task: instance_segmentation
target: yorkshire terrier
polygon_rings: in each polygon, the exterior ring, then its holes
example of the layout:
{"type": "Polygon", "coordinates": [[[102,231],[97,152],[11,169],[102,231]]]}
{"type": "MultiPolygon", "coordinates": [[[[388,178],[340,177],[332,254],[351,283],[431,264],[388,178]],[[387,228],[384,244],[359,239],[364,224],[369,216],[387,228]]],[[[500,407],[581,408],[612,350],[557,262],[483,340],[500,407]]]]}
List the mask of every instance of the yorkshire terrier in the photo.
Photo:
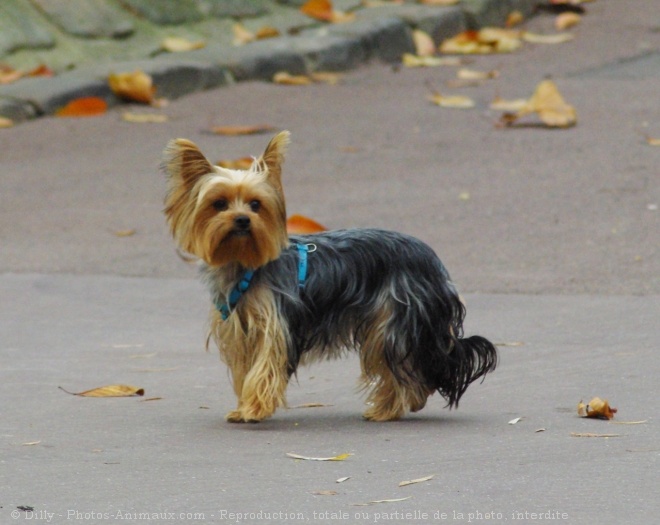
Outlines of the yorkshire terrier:
{"type": "Polygon", "coordinates": [[[482,336],[463,337],[464,306],[443,264],[430,247],[414,237],[379,229],[351,229],[288,237],[285,203],[281,180],[281,171],[290,132],[282,131],[271,140],[264,152],[247,170],[234,170],[212,165],[192,142],[184,139],[171,140],[164,153],[164,169],[169,179],[164,211],[172,234],[180,249],[200,259],[202,277],[210,291],[213,304],[209,339],[213,337],[231,374],[238,405],[225,416],[229,422],[257,422],[272,415],[278,407],[286,407],[286,386],[299,365],[314,360],[339,357],[351,348],[360,352],[361,386],[368,391],[365,419],[375,421],[397,420],[408,411],[420,411],[436,390],[446,399],[448,407],[456,407],[469,384],[496,368],[497,352],[493,344],[482,336]]]}

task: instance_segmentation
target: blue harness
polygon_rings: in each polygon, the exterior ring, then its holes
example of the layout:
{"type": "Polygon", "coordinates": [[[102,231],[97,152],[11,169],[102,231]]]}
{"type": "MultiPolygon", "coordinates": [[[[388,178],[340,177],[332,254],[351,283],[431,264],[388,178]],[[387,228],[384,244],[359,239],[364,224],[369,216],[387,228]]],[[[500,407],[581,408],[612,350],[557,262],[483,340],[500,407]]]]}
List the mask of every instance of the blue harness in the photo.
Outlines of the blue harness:
{"type": "MultiPolygon", "coordinates": [[[[242,277],[235,285],[230,293],[226,303],[218,301],[215,304],[216,308],[220,313],[223,320],[227,320],[243,295],[248,290],[255,272],[254,270],[246,270],[242,277]]],[[[308,265],[308,253],[316,251],[316,245],[312,244],[304,244],[294,243],[299,255],[298,272],[298,280],[299,288],[304,288],[307,275],[308,265]]]]}

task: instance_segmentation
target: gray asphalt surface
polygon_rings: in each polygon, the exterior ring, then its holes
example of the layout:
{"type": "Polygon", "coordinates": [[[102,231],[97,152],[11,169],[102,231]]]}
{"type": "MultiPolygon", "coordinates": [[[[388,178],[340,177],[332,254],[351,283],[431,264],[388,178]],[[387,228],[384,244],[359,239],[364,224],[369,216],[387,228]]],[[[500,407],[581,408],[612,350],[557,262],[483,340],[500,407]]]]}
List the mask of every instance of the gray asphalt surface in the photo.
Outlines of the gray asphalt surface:
{"type": "MultiPolygon", "coordinates": [[[[629,3],[601,0],[591,3],[573,42],[555,46],[527,45],[515,54],[473,58],[472,69],[498,69],[500,76],[477,87],[446,88],[457,68],[412,70],[375,64],[347,73],[341,84],[294,87],[247,83],[185,97],[156,112],[169,115],[167,124],[138,125],[121,121],[125,106],[90,120],[45,118],[2,131],[0,194],[0,384],[2,412],[0,472],[0,522],[159,523],[520,523],[649,524],[658,520],[659,451],[653,402],[657,392],[660,295],[658,252],[658,148],[646,144],[645,135],[660,136],[659,78],[660,18],[652,0],[629,3]],[[282,410],[260,425],[229,425],[222,418],[235,403],[227,375],[215,352],[203,353],[208,300],[191,267],[176,256],[161,213],[165,183],[158,169],[161,149],[171,137],[186,137],[198,143],[212,161],[260,154],[269,136],[223,138],[205,132],[211,125],[269,124],[293,132],[284,177],[289,212],[307,215],[330,227],[377,226],[413,233],[435,247],[468,301],[466,332],[484,335],[501,345],[501,366],[482,383],[471,386],[457,411],[447,411],[436,396],[423,411],[391,424],[362,422],[363,400],[355,390],[359,367],[355,359],[320,364],[304,370],[289,390],[290,406],[316,402],[331,406],[282,410]],[[487,109],[491,99],[526,97],[549,74],[578,113],[578,126],[563,131],[531,126],[497,130],[498,113],[487,109]],[[144,387],[144,398],[86,399],[64,394],[119,382],[144,387]],[[577,418],[576,403],[594,396],[606,398],[619,410],[612,422],[577,418]],[[461,111],[433,107],[426,99],[429,84],[444,92],[470,95],[478,108],[461,111]],[[353,454],[340,463],[293,460],[286,452],[315,457],[353,454]],[[432,475],[431,480],[399,488],[399,482],[432,475]],[[117,232],[135,229],[135,235],[120,237],[117,232]],[[614,437],[574,437],[573,433],[614,437]]],[[[527,24],[532,30],[548,30],[551,19],[542,16],[527,24]]]]}

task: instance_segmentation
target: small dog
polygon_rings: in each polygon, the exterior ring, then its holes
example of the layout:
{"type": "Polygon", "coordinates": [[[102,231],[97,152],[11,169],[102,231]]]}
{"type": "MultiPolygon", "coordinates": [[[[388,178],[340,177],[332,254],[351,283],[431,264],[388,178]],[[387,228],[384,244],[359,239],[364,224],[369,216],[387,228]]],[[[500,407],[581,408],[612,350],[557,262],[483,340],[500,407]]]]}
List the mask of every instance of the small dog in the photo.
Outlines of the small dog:
{"type": "Polygon", "coordinates": [[[469,384],[496,368],[497,348],[481,336],[461,337],[465,309],[443,264],[430,247],[415,238],[394,232],[374,229],[352,229],[289,237],[287,233],[285,201],[281,180],[281,170],[290,133],[282,131],[271,140],[262,156],[255,159],[248,170],[232,170],[212,165],[192,142],[184,139],[171,140],[164,153],[164,169],[169,179],[164,211],[172,234],[181,249],[201,259],[202,278],[209,288],[213,302],[210,333],[230,371],[239,405],[225,416],[229,422],[257,422],[272,415],[278,407],[286,406],[285,393],[289,379],[301,364],[316,359],[340,357],[349,348],[360,352],[361,384],[368,393],[365,419],[375,421],[397,420],[408,410],[415,412],[424,408],[428,397],[438,390],[450,408],[457,405],[469,384]]]}

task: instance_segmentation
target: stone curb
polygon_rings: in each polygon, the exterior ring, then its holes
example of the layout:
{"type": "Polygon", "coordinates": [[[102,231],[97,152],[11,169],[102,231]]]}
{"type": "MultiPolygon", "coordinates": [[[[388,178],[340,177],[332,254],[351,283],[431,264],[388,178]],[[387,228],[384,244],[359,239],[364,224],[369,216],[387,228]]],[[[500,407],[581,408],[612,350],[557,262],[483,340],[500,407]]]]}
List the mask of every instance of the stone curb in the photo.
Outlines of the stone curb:
{"type": "Polygon", "coordinates": [[[412,4],[383,6],[357,10],[355,22],[324,25],[318,28],[304,29],[297,35],[256,41],[242,46],[210,44],[201,49],[185,53],[165,54],[148,59],[118,62],[83,67],[48,78],[39,77],[22,79],[18,82],[0,86],[0,115],[18,122],[52,114],[70,101],[80,97],[93,96],[104,98],[110,107],[122,103],[111,91],[107,82],[108,74],[141,70],[153,77],[158,96],[173,99],[191,93],[246,80],[270,80],[276,72],[285,71],[291,74],[303,74],[318,71],[344,71],[374,60],[390,63],[397,63],[405,52],[414,52],[412,29],[419,28],[431,35],[436,43],[467,29],[503,24],[511,11],[518,10],[525,16],[531,15],[538,0],[464,0],[461,4],[449,7],[435,7],[412,4]]]}

